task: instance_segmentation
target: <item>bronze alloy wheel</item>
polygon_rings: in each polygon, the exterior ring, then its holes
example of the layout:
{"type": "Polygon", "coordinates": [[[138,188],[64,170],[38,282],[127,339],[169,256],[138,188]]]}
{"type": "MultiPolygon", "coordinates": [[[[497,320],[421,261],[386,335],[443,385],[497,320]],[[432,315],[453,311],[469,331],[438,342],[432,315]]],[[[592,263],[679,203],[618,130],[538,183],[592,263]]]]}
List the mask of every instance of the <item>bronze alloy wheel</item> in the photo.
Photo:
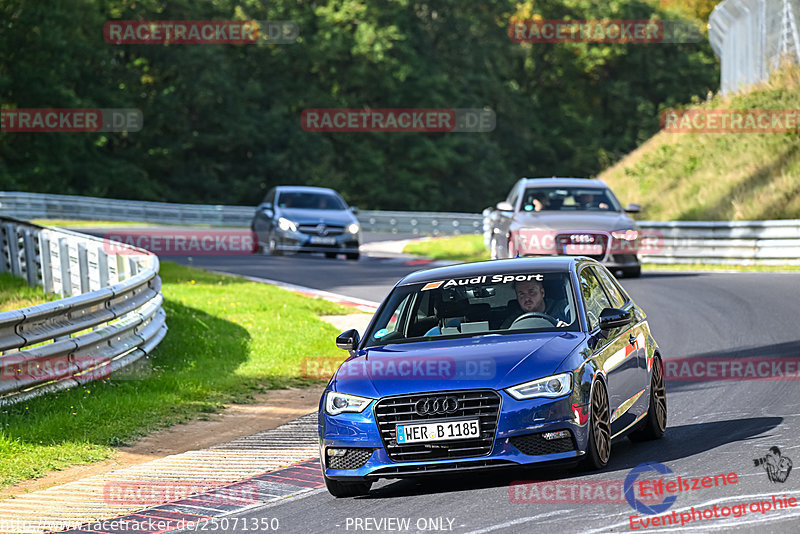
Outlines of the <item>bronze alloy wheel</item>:
{"type": "Polygon", "coordinates": [[[640,423],[639,428],[632,432],[628,437],[635,442],[652,440],[661,438],[665,431],[667,423],[667,410],[666,391],[663,374],[663,365],[660,357],[655,354],[652,365],[650,399],[647,414],[640,423]]]}
{"type": "Polygon", "coordinates": [[[666,428],[667,416],[666,393],[663,376],[663,367],[660,358],[656,358],[653,363],[652,381],[653,401],[654,406],[650,407],[655,410],[656,420],[659,429],[662,433],[666,428]]]}
{"type": "Polygon", "coordinates": [[[591,430],[595,449],[599,462],[603,467],[608,461],[610,456],[611,442],[609,416],[608,399],[605,388],[602,384],[598,382],[592,397],[591,417],[592,425],[591,430]]]}

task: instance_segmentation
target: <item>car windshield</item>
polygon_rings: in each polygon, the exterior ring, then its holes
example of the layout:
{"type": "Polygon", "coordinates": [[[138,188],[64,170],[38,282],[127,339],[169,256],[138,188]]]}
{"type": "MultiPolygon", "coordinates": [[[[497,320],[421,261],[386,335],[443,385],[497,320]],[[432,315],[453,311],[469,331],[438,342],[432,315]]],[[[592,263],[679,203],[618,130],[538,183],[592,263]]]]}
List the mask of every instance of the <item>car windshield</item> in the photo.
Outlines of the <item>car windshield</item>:
{"type": "Polygon", "coordinates": [[[489,273],[473,277],[399,286],[395,288],[367,333],[365,346],[372,346],[446,338],[527,332],[558,332],[579,330],[574,295],[568,272],[538,272],[534,273],[500,274],[489,273]]]}
{"type": "Polygon", "coordinates": [[[334,195],[323,193],[291,192],[282,192],[278,194],[277,205],[282,208],[312,209],[327,210],[345,210],[346,206],[343,201],[334,195]]]}
{"type": "Polygon", "coordinates": [[[520,209],[524,211],[608,211],[617,212],[621,211],[621,207],[617,199],[609,189],[600,188],[556,187],[544,188],[539,187],[526,189],[520,209]]]}

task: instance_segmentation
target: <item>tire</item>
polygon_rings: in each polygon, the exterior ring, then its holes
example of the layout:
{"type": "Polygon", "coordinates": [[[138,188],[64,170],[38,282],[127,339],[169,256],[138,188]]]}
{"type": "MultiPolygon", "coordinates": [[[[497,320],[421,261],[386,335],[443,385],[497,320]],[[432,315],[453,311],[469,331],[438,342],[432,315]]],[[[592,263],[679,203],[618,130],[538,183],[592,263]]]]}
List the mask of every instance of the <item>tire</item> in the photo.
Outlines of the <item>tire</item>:
{"type": "Polygon", "coordinates": [[[273,234],[270,234],[268,241],[268,245],[267,250],[270,256],[282,256],[284,252],[277,248],[277,242],[273,234]]]}
{"type": "Polygon", "coordinates": [[[325,252],[325,257],[329,259],[334,259],[336,258],[338,254],[334,252],[325,252]]]}
{"type": "Polygon", "coordinates": [[[637,267],[627,268],[622,270],[623,276],[626,278],[639,278],[641,275],[641,266],[635,266],[637,267]]]}
{"type": "Polygon", "coordinates": [[[349,253],[345,255],[348,260],[355,260],[355,261],[359,260],[360,256],[360,253],[349,253]]]}
{"type": "Polygon", "coordinates": [[[344,498],[362,496],[368,495],[372,484],[372,482],[345,482],[329,479],[327,476],[323,475],[328,492],[335,498],[344,498]]]}
{"type": "Polygon", "coordinates": [[[628,436],[631,441],[637,442],[654,440],[663,437],[667,422],[667,414],[666,391],[663,376],[663,366],[659,356],[655,356],[653,362],[653,368],[652,372],[649,404],[647,414],[640,424],[640,426],[628,436]]]}
{"type": "Polygon", "coordinates": [[[604,468],[609,462],[611,451],[611,441],[608,398],[606,389],[602,382],[597,380],[592,392],[589,425],[589,437],[586,455],[582,466],[587,470],[598,470],[604,468]]]}

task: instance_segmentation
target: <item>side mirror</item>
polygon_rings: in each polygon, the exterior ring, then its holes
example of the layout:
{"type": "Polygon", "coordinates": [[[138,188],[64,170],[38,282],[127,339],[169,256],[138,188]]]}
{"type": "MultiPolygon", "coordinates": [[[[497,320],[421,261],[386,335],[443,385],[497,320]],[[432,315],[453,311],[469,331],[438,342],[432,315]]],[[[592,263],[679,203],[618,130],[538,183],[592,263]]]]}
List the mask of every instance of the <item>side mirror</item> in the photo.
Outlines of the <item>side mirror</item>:
{"type": "Polygon", "coordinates": [[[630,324],[632,320],[631,314],[621,309],[609,308],[602,309],[599,319],[599,325],[602,331],[606,331],[616,329],[630,324]]]}
{"type": "Polygon", "coordinates": [[[496,206],[499,211],[513,211],[514,209],[510,202],[504,201],[500,201],[502,202],[498,202],[496,206]]]}
{"type": "Polygon", "coordinates": [[[641,212],[641,205],[634,203],[630,203],[625,207],[624,211],[628,213],[637,213],[641,212]]]}
{"type": "Polygon", "coordinates": [[[356,215],[359,213],[359,209],[357,207],[353,206],[352,206],[348,209],[355,215],[356,215]]]}
{"type": "Polygon", "coordinates": [[[354,351],[359,344],[360,338],[358,331],[354,329],[352,329],[344,332],[337,336],[336,341],[336,346],[341,349],[349,351],[354,351]]]}

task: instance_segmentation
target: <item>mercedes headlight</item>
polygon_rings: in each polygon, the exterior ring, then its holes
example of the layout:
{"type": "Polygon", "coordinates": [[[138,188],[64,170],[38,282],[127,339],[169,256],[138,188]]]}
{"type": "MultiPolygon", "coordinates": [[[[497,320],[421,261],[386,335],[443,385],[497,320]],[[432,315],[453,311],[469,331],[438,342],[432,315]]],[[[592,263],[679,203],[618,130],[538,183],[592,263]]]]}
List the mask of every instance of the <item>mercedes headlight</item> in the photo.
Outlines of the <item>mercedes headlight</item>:
{"type": "Polygon", "coordinates": [[[632,230],[623,230],[617,231],[610,232],[615,239],[629,241],[634,241],[638,239],[639,235],[638,231],[632,230]]]}
{"type": "Polygon", "coordinates": [[[344,412],[352,412],[356,413],[361,412],[372,402],[372,399],[340,393],[334,391],[330,391],[326,393],[325,410],[329,415],[337,415],[344,412]]]}
{"type": "Polygon", "coordinates": [[[359,224],[355,223],[351,223],[347,228],[348,232],[352,234],[356,234],[359,232],[360,228],[359,224]]]}
{"type": "Polygon", "coordinates": [[[524,400],[539,397],[557,398],[569,394],[572,389],[572,373],[564,373],[528,382],[506,389],[511,396],[518,400],[524,400]]]}
{"type": "Polygon", "coordinates": [[[297,231],[297,227],[295,223],[281,216],[278,221],[278,225],[281,230],[286,231],[290,231],[295,232],[297,231]]]}

